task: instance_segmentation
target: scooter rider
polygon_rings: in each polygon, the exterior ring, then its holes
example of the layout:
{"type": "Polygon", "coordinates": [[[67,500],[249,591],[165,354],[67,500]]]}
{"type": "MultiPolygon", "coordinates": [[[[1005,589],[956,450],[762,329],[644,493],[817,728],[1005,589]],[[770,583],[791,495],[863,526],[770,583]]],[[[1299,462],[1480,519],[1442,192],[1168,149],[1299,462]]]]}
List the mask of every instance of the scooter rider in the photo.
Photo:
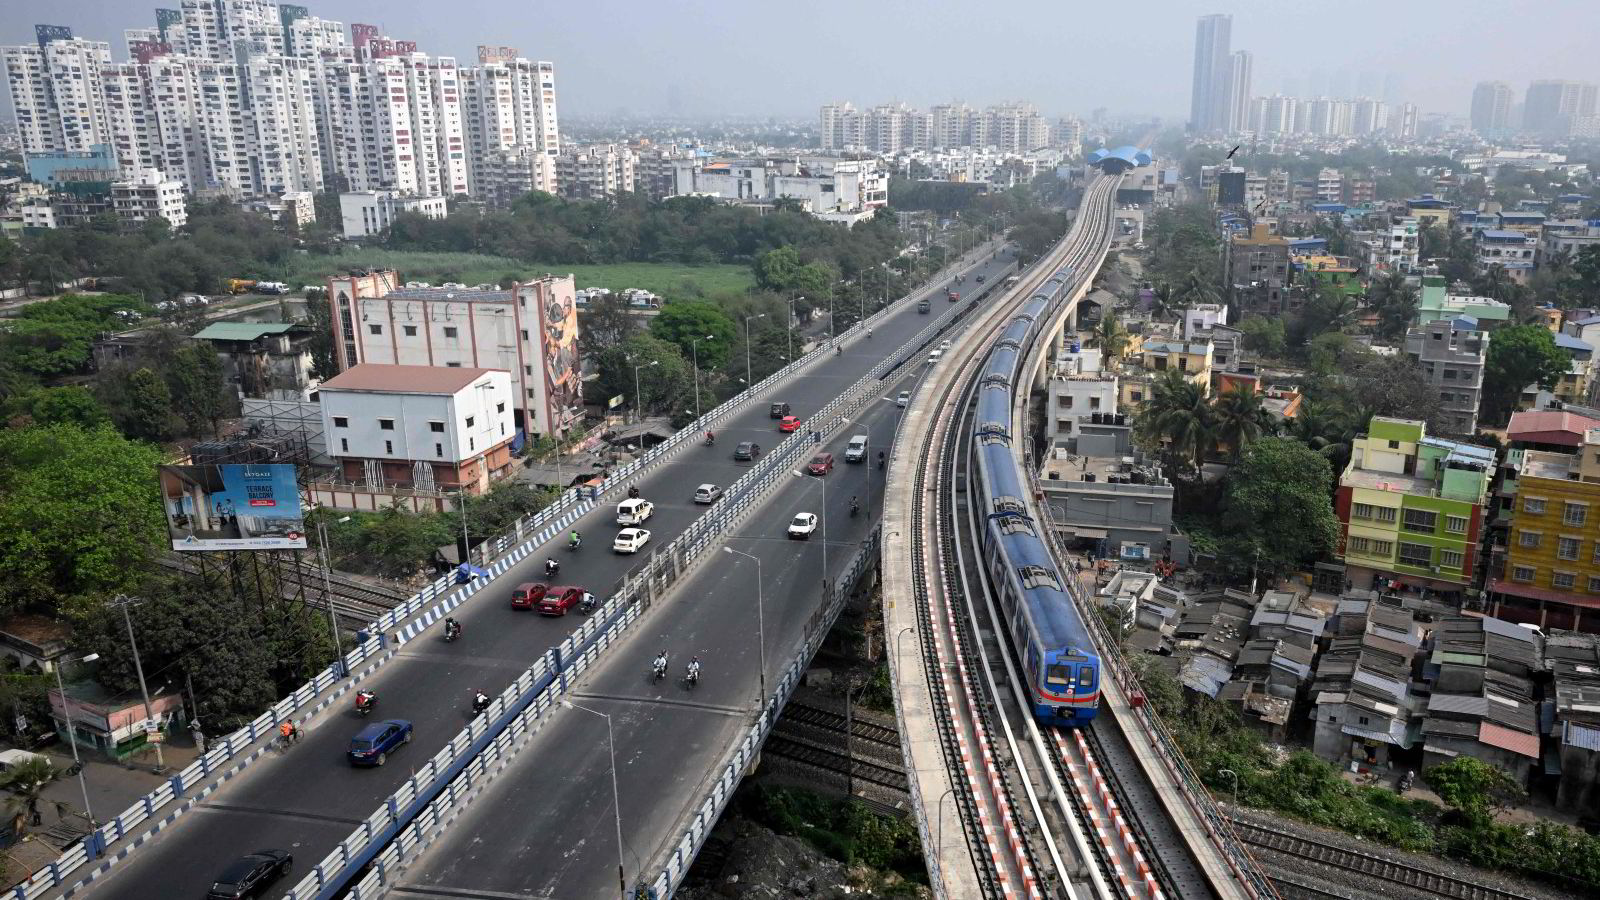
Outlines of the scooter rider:
{"type": "Polygon", "coordinates": [[[461,626],[458,620],[452,617],[448,617],[445,621],[445,633],[447,639],[452,640],[459,636],[461,632],[461,626]]]}
{"type": "Polygon", "coordinates": [[[715,439],[714,431],[709,430],[705,432],[705,442],[707,446],[714,445],[715,439]]]}
{"type": "Polygon", "coordinates": [[[560,565],[555,559],[551,558],[546,561],[546,575],[552,577],[559,572],[560,565]]]}
{"type": "Polygon", "coordinates": [[[859,512],[859,504],[858,499],[853,495],[850,502],[851,514],[853,516],[859,512]]]}
{"type": "Polygon", "coordinates": [[[630,499],[637,499],[639,496],[639,489],[637,485],[630,485],[628,492],[630,499]]]}
{"type": "Polygon", "coordinates": [[[570,548],[574,550],[578,549],[581,543],[581,537],[579,532],[575,529],[570,533],[569,544],[570,548]]]}
{"type": "Polygon", "coordinates": [[[355,697],[355,706],[358,711],[368,711],[376,704],[376,695],[372,690],[363,689],[358,691],[355,697]]]}
{"type": "Polygon", "coordinates": [[[692,683],[697,682],[699,677],[701,664],[697,656],[693,657],[687,668],[687,674],[688,680],[692,683]]]}
{"type": "Polygon", "coordinates": [[[658,655],[653,662],[653,670],[658,678],[665,673],[669,664],[669,655],[667,651],[663,649],[658,655]]]}
{"type": "Polygon", "coordinates": [[[473,700],[473,711],[480,714],[488,708],[490,704],[490,698],[480,689],[475,692],[473,700]]]}

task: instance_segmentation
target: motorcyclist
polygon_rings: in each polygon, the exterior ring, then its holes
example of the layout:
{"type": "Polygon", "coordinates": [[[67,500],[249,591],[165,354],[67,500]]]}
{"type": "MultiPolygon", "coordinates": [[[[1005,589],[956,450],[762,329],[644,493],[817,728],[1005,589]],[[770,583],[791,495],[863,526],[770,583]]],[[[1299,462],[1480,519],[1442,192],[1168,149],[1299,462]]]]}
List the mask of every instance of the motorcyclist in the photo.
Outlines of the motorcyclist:
{"type": "Polygon", "coordinates": [[[873,332],[870,326],[867,330],[867,336],[870,340],[873,336],[873,332]]]}
{"type": "Polygon", "coordinates": [[[581,543],[581,537],[579,532],[575,529],[570,533],[569,544],[572,549],[577,549],[581,543]]]}
{"type": "Polygon", "coordinates": [[[714,431],[709,430],[705,432],[705,441],[708,446],[714,445],[715,439],[714,431]]]}
{"type": "Polygon", "coordinates": [[[367,710],[374,706],[376,701],[376,695],[372,690],[363,689],[358,691],[355,697],[355,705],[358,710],[367,710]]]}
{"type": "Polygon", "coordinates": [[[476,713],[480,713],[487,709],[490,704],[490,698],[480,689],[475,692],[473,700],[473,708],[476,713]]]}
{"type": "Polygon", "coordinates": [[[635,499],[639,497],[639,488],[635,485],[630,485],[628,492],[630,499],[635,499]]]}
{"type": "Polygon", "coordinates": [[[588,591],[584,591],[580,606],[583,611],[592,610],[596,605],[597,599],[593,593],[588,591]]]}
{"type": "Polygon", "coordinates": [[[559,572],[560,564],[555,559],[551,558],[546,561],[546,572],[547,576],[553,576],[559,572]]]}
{"type": "Polygon", "coordinates": [[[842,355],[842,345],[836,345],[836,355],[842,355]]]}
{"type": "Polygon", "coordinates": [[[696,655],[688,665],[687,675],[690,682],[697,682],[700,673],[701,663],[696,655]]]}
{"type": "Polygon", "coordinates": [[[854,516],[859,512],[859,503],[857,497],[852,496],[850,501],[851,515],[854,516]]]}
{"type": "Polygon", "coordinates": [[[653,669],[658,677],[665,672],[669,664],[669,656],[667,651],[663,649],[658,655],[653,662],[653,669]]]}
{"type": "Polygon", "coordinates": [[[885,452],[880,450],[877,455],[877,458],[880,469],[883,469],[885,466],[885,452]]]}
{"type": "Polygon", "coordinates": [[[460,635],[461,627],[460,622],[452,617],[448,617],[445,621],[445,631],[447,639],[452,640],[460,635]]]}

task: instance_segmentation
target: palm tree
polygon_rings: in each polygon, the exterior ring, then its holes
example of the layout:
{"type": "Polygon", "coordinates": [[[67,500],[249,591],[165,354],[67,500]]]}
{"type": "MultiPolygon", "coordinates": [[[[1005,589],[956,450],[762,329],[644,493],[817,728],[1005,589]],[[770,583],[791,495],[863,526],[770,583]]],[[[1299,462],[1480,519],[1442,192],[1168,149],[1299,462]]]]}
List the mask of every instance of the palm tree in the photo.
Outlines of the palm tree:
{"type": "Polygon", "coordinates": [[[1262,404],[1262,398],[1253,385],[1240,383],[1232,386],[1216,399],[1212,412],[1213,423],[1212,427],[1213,435],[1217,443],[1227,445],[1232,459],[1237,461],[1247,445],[1264,435],[1272,433],[1275,427],[1271,416],[1262,404]]]}
{"type": "Polygon", "coordinates": [[[1408,282],[1406,276],[1400,272],[1392,272],[1381,279],[1375,280],[1367,293],[1368,304],[1376,310],[1379,319],[1378,330],[1380,335],[1393,339],[1403,336],[1415,315],[1419,300],[1417,292],[1408,282]]]}
{"type": "Polygon", "coordinates": [[[1371,417],[1369,409],[1346,409],[1331,403],[1308,400],[1302,403],[1295,417],[1287,422],[1287,434],[1329,460],[1336,476],[1343,470],[1348,461],[1354,440],[1366,427],[1371,417]]]}
{"type": "Polygon", "coordinates": [[[1115,315],[1108,309],[1096,325],[1092,335],[1097,345],[1108,362],[1117,362],[1121,360],[1131,337],[1115,315]]]}
{"type": "Polygon", "coordinates": [[[1185,308],[1193,308],[1201,304],[1216,302],[1217,294],[1205,280],[1198,270],[1191,270],[1186,277],[1182,286],[1177,293],[1179,303],[1185,308]]]}
{"type": "Polygon", "coordinates": [[[1172,316],[1176,306],[1173,287],[1165,282],[1159,282],[1151,289],[1152,297],[1152,317],[1158,321],[1172,316]]]}
{"type": "Polygon", "coordinates": [[[1212,445],[1213,410],[1202,387],[1189,381],[1178,371],[1168,370],[1152,383],[1150,397],[1141,405],[1136,424],[1142,438],[1149,443],[1161,445],[1169,456],[1169,463],[1192,463],[1197,477],[1203,466],[1205,453],[1212,445]]]}
{"type": "Polygon", "coordinates": [[[24,834],[35,816],[44,788],[63,774],[45,758],[35,756],[8,768],[0,778],[0,790],[6,790],[5,807],[12,820],[15,834],[24,834]]]}

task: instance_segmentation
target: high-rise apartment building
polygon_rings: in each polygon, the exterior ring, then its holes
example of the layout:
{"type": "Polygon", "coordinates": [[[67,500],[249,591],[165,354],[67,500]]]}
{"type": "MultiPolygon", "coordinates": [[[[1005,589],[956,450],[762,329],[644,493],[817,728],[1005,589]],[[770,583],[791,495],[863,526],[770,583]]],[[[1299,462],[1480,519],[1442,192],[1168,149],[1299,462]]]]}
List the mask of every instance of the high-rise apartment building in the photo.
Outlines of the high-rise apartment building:
{"type": "Polygon", "coordinates": [[[992,147],[1004,153],[1024,154],[1050,145],[1076,147],[1081,140],[1081,128],[1074,121],[1070,127],[1053,131],[1049,122],[1030,104],[996,104],[979,111],[963,104],[945,104],[923,111],[901,104],[884,104],[861,113],[848,103],[821,106],[819,122],[823,150],[862,150],[887,156],[915,150],[992,147]]]}
{"type": "Polygon", "coordinates": [[[1249,51],[1236,51],[1230,55],[1229,77],[1228,112],[1226,130],[1231,133],[1245,130],[1248,124],[1249,116],[1253,57],[1249,51]]]}
{"type": "Polygon", "coordinates": [[[1222,130],[1227,127],[1229,111],[1229,88],[1234,74],[1230,56],[1231,15],[1213,14],[1200,17],[1197,23],[1193,69],[1190,123],[1191,130],[1202,132],[1222,130]]]}
{"type": "Polygon", "coordinates": [[[1505,81],[1479,82],[1474,90],[1471,106],[1471,124],[1473,129],[1481,135],[1503,135],[1512,127],[1511,113],[1514,102],[1514,91],[1505,81]]]}
{"type": "Polygon", "coordinates": [[[1526,92],[1523,110],[1523,131],[1550,136],[1567,136],[1578,121],[1596,114],[1597,87],[1595,83],[1564,80],[1542,80],[1531,82],[1526,92]]]}
{"type": "Polygon", "coordinates": [[[480,66],[464,69],[452,58],[417,53],[415,42],[386,38],[375,25],[353,25],[348,41],[343,24],[310,15],[306,8],[262,0],[182,0],[178,9],[157,10],[157,27],[127,30],[131,61],[112,65],[109,44],[75,38],[64,26],[39,26],[36,45],[0,48],[0,66],[8,83],[25,154],[86,152],[101,144],[111,144],[125,178],[155,168],[191,192],[209,190],[246,197],[325,190],[395,190],[415,196],[452,196],[484,191],[556,190],[555,162],[560,146],[552,63],[521,59],[513,48],[480,48],[480,66]]]}
{"type": "Polygon", "coordinates": [[[563,147],[561,155],[556,158],[557,180],[562,196],[577,199],[603,199],[623,193],[632,193],[635,189],[635,159],[633,151],[625,145],[604,144],[584,147],[570,145],[563,147]]]}

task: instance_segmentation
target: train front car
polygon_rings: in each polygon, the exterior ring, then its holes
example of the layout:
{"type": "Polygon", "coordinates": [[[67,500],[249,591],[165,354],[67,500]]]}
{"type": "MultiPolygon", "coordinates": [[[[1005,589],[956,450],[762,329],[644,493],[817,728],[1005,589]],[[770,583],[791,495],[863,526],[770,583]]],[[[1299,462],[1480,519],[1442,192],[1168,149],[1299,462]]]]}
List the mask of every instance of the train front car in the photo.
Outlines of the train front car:
{"type": "Polygon", "coordinates": [[[1032,632],[1027,661],[1032,682],[1034,714],[1043,722],[1055,725],[1080,726],[1095,718],[1100,700],[1099,659],[1076,606],[1066,591],[1065,576],[1057,567],[1041,537],[1033,535],[1013,547],[1013,557],[1019,568],[1023,599],[1032,632]]]}

